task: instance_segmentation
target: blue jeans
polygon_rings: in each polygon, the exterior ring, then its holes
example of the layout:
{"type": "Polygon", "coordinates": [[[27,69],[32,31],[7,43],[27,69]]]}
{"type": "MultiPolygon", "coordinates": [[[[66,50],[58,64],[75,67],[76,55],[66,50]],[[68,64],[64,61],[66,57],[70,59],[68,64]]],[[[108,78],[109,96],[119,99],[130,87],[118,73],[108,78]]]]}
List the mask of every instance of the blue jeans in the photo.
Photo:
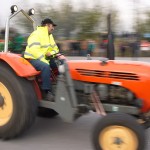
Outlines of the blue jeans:
{"type": "Polygon", "coordinates": [[[37,60],[32,59],[28,61],[34,66],[34,67],[37,71],[41,71],[41,76],[42,82],[41,89],[43,90],[47,90],[51,91],[52,89],[50,77],[51,76],[51,72],[50,67],[52,68],[56,68],[57,66],[55,62],[53,61],[55,60],[51,60],[50,63],[50,65],[41,61],[37,59],[37,60]]]}

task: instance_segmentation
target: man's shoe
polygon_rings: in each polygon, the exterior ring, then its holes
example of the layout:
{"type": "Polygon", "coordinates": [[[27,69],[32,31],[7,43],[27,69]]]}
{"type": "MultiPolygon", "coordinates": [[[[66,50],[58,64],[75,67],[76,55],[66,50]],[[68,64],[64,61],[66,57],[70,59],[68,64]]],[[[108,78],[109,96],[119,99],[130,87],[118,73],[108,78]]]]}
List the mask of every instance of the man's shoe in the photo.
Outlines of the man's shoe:
{"type": "Polygon", "coordinates": [[[54,95],[49,91],[43,95],[43,99],[49,101],[54,102],[54,95]]]}
{"type": "Polygon", "coordinates": [[[49,101],[54,102],[54,96],[52,92],[48,91],[45,97],[45,100],[49,101]]]}

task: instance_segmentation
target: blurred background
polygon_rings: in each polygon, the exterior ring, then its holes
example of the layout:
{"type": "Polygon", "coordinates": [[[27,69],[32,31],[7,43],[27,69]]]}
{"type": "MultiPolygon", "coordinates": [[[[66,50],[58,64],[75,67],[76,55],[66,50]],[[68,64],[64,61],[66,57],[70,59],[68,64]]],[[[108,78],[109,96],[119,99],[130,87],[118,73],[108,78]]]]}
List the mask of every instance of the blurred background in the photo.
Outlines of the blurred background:
{"type": "MultiPolygon", "coordinates": [[[[114,44],[115,50],[115,56],[124,57],[150,57],[150,1],[148,0],[96,0],[92,1],[84,0],[42,0],[40,3],[35,0],[12,0],[10,1],[3,1],[1,4],[2,8],[0,11],[0,51],[3,51],[4,46],[5,24],[7,17],[11,14],[10,9],[11,5],[16,5],[21,8],[27,11],[31,8],[35,8],[35,14],[33,17],[37,24],[39,26],[42,19],[46,17],[50,18],[58,25],[53,33],[54,36],[60,51],[69,56],[85,56],[88,54],[95,56],[106,57],[106,55],[108,44],[108,15],[111,14],[111,24],[114,44]]],[[[26,19],[22,14],[18,14],[16,17],[11,20],[10,28],[9,45],[9,50],[15,53],[22,53],[25,49],[26,45],[26,41],[28,37],[33,30],[32,26],[26,19]]]]}

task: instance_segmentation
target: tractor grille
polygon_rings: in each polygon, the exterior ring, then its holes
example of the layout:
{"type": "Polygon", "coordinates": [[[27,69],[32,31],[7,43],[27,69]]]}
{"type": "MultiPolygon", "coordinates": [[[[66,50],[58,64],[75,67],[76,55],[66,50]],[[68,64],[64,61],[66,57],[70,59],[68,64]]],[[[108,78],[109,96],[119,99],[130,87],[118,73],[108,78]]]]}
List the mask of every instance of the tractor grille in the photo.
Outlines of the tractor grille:
{"type": "Polygon", "coordinates": [[[131,80],[139,80],[139,78],[136,74],[132,73],[116,72],[110,72],[109,77],[112,78],[124,79],[131,80]]]}
{"type": "Polygon", "coordinates": [[[106,72],[104,71],[93,70],[79,69],[75,69],[82,75],[90,76],[103,77],[108,77],[106,72]]]}
{"type": "Polygon", "coordinates": [[[132,73],[118,72],[103,71],[94,70],[80,69],[76,69],[78,72],[79,73],[82,75],[89,76],[98,77],[113,78],[128,80],[139,80],[139,78],[136,74],[132,73]]]}

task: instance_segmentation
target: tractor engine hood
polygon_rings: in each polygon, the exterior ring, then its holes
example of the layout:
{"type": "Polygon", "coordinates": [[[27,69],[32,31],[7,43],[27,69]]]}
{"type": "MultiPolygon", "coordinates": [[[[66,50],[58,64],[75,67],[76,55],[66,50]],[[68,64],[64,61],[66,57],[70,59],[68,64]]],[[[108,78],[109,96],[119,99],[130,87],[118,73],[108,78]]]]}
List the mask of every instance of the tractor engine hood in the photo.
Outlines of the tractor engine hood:
{"type": "Polygon", "coordinates": [[[124,87],[136,95],[139,99],[143,99],[143,111],[147,112],[150,108],[150,96],[149,92],[150,82],[150,63],[135,61],[125,61],[111,60],[107,61],[91,60],[86,60],[82,61],[80,60],[76,60],[74,61],[68,61],[69,68],[72,79],[81,82],[85,82],[89,84],[92,83],[99,85],[97,84],[104,84],[118,86],[124,87]]]}
{"type": "Polygon", "coordinates": [[[150,80],[150,63],[133,61],[112,60],[107,61],[91,60],[71,60],[73,61],[68,61],[68,63],[71,75],[73,80],[79,80],[89,82],[101,83],[106,82],[108,83],[114,79],[118,81],[126,81],[124,80],[131,81],[146,80],[150,80]]]}

